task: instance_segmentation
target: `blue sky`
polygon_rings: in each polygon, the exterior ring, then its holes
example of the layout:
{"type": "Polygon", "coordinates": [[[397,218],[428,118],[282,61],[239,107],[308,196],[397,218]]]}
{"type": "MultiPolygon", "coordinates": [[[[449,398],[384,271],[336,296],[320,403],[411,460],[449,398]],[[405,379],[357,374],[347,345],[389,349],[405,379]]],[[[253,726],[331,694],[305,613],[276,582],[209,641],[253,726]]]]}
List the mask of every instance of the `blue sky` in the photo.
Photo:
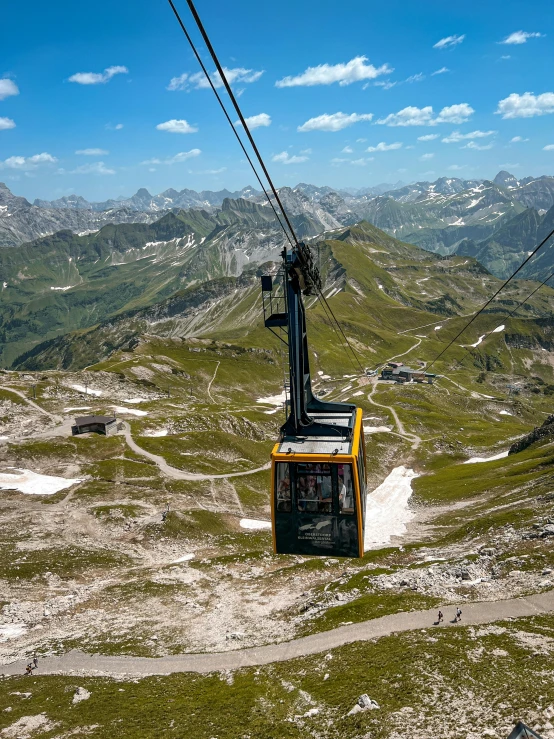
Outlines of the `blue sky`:
{"type": "MultiPolygon", "coordinates": [[[[550,1],[490,0],[448,4],[441,0],[390,0],[386,3],[351,0],[343,5],[327,0],[283,0],[277,5],[242,0],[238,3],[198,0],[198,9],[222,63],[230,72],[245,116],[257,117],[254,135],[278,186],[307,182],[338,187],[363,187],[385,181],[433,179],[439,176],[493,177],[501,167],[519,176],[554,174],[554,23],[550,1]]],[[[47,4],[31,0],[4,7],[0,41],[0,176],[16,194],[50,199],[74,192],[95,200],[131,194],[143,186],[155,194],[168,188],[233,189],[256,183],[211,91],[203,86],[196,61],[165,0],[56,2],[47,4]]],[[[194,39],[200,41],[184,1],[176,3],[194,39]]],[[[210,71],[214,69],[201,42],[198,49],[210,71]]]]}

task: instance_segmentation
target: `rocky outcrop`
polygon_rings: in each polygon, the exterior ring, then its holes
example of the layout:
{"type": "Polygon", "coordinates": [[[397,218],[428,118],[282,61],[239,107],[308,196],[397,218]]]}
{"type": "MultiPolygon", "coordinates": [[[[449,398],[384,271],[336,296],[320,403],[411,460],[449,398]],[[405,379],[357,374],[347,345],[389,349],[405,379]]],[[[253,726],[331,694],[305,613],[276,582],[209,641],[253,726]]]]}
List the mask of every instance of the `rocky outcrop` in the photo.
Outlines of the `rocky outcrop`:
{"type": "Polygon", "coordinates": [[[509,455],[511,455],[522,451],[528,448],[532,444],[539,440],[549,436],[554,436],[554,414],[548,415],[548,417],[540,427],[536,427],[531,432],[511,446],[509,450],[509,455]]]}

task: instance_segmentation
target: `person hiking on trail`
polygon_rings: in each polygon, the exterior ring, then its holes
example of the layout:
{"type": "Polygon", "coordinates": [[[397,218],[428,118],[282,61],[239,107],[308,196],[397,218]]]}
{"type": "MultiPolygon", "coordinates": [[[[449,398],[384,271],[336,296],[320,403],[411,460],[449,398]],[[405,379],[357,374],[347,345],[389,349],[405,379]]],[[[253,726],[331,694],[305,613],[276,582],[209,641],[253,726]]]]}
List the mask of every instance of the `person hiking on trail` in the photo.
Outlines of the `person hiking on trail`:
{"type": "Polygon", "coordinates": [[[38,668],[38,658],[36,654],[34,654],[33,658],[33,662],[34,668],[38,668]]]}
{"type": "Polygon", "coordinates": [[[439,610],[438,615],[438,619],[437,623],[441,623],[443,620],[443,614],[441,610],[439,610]]]}
{"type": "Polygon", "coordinates": [[[32,668],[32,663],[29,663],[26,667],[26,674],[28,675],[32,674],[33,666],[32,668]]]}
{"type": "Polygon", "coordinates": [[[458,607],[456,610],[456,614],[455,621],[457,622],[461,621],[461,617],[462,613],[461,609],[458,607]]]}

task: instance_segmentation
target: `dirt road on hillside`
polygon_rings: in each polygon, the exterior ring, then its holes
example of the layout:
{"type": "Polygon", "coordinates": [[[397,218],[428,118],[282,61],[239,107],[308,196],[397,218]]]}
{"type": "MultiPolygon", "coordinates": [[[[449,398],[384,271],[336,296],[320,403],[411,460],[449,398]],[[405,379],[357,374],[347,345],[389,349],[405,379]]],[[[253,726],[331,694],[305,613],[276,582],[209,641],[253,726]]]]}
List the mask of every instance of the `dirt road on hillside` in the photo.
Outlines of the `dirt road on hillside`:
{"type": "MultiPolygon", "coordinates": [[[[180,672],[208,673],[213,671],[232,670],[280,662],[327,651],[353,642],[370,640],[398,633],[420,629],[441,628],[458,628],[465,625],[480,625],[515,618],[530,617],[554,612],[554,590],[540,594],[509,600],[463,604],[462,624],[453,623],[455,607],[451,605],[442,607],[447,620],[439,626],[435,625],[438,609],[394,614],[320,633],[275,645],[220,653],[181,654],[154,658],[119,656],[88,655],[75,650],[59,657],[47,657],[40,660],[37,674],[72,674],[97,676],[104,675],[129,677],[151,675],[162,675],[180,672]]],[[[28,658],[0,667],[0,674],[9,675],[23,674],[28,658]]]]}
{"type": "Polygon", "coordinates": [[[125,441],[133,451],[138,454],[149,459],[155,463],[163,474],[173,479],[194,481],[197,480],[210,480],[221,479],[251,475],[270,468],[271,464],[270,461],[261,467],[245,471],[222,474],[205,474],[189,473],[174,467],[168,464],[163,457],[149,452],[143,449],[136,443],[132,437],[129,423],[123,422],[125,441]]]}

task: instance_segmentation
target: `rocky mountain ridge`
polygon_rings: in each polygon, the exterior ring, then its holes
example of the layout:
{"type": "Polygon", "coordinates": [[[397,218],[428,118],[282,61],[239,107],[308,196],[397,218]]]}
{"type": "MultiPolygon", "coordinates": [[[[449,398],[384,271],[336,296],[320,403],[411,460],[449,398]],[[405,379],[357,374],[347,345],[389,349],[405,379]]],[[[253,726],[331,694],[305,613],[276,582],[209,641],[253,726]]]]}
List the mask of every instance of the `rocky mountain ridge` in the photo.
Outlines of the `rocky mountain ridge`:
{"type": "Polygon", "coordinates": [[[157,195],[151,195],[146,188],[141,188],[132,196],[127,198],[123,197],[99,202],[90,202],[80,196],[74,195],[67,196],[51,201],[36,199],[33,204],[38,207],[50,209],[62,209],[69,208],[77,210],[89,210],[97,212],[123,208],[139,212],[158,212],[173,209],[203,208],[208,210],[214,207],[221,207],[225,199],[248,199],[260,196],[262,192],[248,186],[239,191],[233,192],[226,189],[219,191],[204,191],[198,192],[188,189],[184,189],[180,191],[170,188],[157,195]]]}
{"type": "MultiPolygon", "coordinates": [[[[23,197],[14,195],[4,183],[0,182],[0,247],[13,247],[67,228],[78,235],[97,230],[109,223],[150,223],[159,218],[159,213],[132,210],[120,204],[114,204],[113,208],[98,212],[73,206],[50,208],[33,205],[23,197]]],[[[74,201],[80,200],[77,196],[74,201]]]]}
{"type": "MultiPolygon", "coordinates": [[[[406,185],[400,182],[386,190],[386,185],[357,191],[335,190],[329,186],[319,187],[304,183],[280,189],[280,198],[295,221],[301,238],[334,231],[365,220],[392,235],[422,248],[442,254],[458,253],[475,256],[496,275],[504,277],[520,257],[535,246],[534,238],[541,231],[540,224],[551,220],[549,212],[554,205],[554,177],[527,177],[520,180],[503,170],[492,180],[468,180],[442,177],[433,182],[422,181],[406,185]],[[531,213],[519,218],[528,208],[531,213]]],[[[0,245],[12,246],[65,229],[82,235],[98,230],[107,223],[152,222],[167,212],[192,211],[216,215],[225,208],[245,209],[245,203],[251,203],[273,217],[264,195],[250,186],[234,194],[224,190],[218,192],[169,189],[154,197],[143,187],[130,198],[90,204],[79,196],[68,196],[57,201],[37,201],[32,206],[26,199],[13,195],[6,186],[0,186],[0,245]]],[[[542,256],[541,268],[554,262],[554,258],[542,256]]],[[[531,266],[525,275],[532,276],[540,273],[531,266]]]]}
{"type": "MultiPolygon", "coordinates": [[[[239,276],[249,266],[277,259],[286,242],[285,235],[275,220],[272,210],[251,201],[226,199],[219,211],[192,210],[170,211],[153,223],[107,224],[93,233],[77,235],[66,229],[12,249],[0,249],[0,362],[5,365],[35,343],[67,331],[87,327],[121,310],[129,310],[158,301],[187,286],[222,277],[239,276]]],[[[305,214],[290,217],[296,232],[303,238],[313,237],[320,232],[320,225],[305,214]]]]}
{"type": "MultiPolygon", "coordinates": [[[[169,338],[230,337],[261,329],[259,277],[262,271],[273,271],[283,245],[281,233],[266,231],[264,244],[255,237],[249,245],[250,226],[258,231],[266,210],[248,201],[227,201],[227,209],[218,214],[219,222],[213,225],[213,215],[187,211],[167,214],[153,225],[107,226],[98,234],[77,238],[67,232],[3,254],[22,254],[22,261],[12,262],[9,291],[0,292],[0,331],[5,348],[2,358],[4,366],[23,369],[83,367],[115,350],[134,345],[145,334],[169,338]],[[58,287],[56,280],[64,264],[79,281],[58,287]],[[243,214],[230,209],[235,202],[243,203],[243,214]],[[45,251],[52,269],[47,273],[43,269],[45,251]]],[[[405,310],[420,313],[421,322],[452,320],[482,304],[498,282],[474,258],[437,255],[399,241],[365,221],[334,233],[317,244],[326,297],[347,294],[356,304],[344,320],[359,322],[368,347],[381,340],[366,329],[367,316],[380,316],[379,323],[393,332],[399,329],[398,316],[405,310]]],[[[549,326],[541,327],[537,317],[553,310],[553,293],[547,289],[528,303],[521,315],[533,321],[533,336],[516,331],[530,347],[542,346],[549,326]]],[[[518,283],[506,297],[507,307],[529,291],[529,285],[518,283]]],[[[503,311],[505,299],[501,297],[494,309],[503,311]]]]}

